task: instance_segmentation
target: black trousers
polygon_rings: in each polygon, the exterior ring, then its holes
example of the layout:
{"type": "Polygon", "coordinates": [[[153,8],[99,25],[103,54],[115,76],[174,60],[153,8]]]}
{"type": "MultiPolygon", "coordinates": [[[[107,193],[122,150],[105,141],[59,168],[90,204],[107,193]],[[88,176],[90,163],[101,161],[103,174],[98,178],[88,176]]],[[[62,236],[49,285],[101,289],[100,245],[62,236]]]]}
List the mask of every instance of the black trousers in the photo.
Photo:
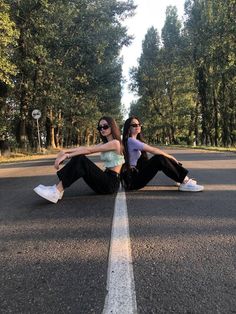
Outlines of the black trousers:
{"type": "Polygon", "coordinates": [[[58,176],[64,188],[67,188],[77,180],[82,177],[87,184],[98,194],[111,194],[117,192],[119,188],[120,184],[120,176],[115,172],[111,170],[107,170],[103,171],[84,155],[80,155],[71,158],[69,162],[60,170],[57,173],[58,176]]]}
{"type": "Polygon", "coordinates": [[[138,160],[137,167],[126,172],[122,173],[122,179],[124,182],[127,190],[135,190],[140,189],[147,185],[148,182],[156,175],[158,171],[162,171],[170,178],[177,182],[182,183],[188,172],[188,170],[184,168],[173,160],[162,155],[155,155],[146,161],[142,159],[138,160]]]}

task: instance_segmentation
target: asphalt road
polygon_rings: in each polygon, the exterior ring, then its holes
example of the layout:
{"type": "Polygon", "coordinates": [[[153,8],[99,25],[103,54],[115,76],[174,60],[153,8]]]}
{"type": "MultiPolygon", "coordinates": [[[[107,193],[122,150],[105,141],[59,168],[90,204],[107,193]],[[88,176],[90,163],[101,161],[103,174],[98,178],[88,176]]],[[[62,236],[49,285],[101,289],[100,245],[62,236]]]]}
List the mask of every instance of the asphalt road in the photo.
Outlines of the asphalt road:
{"type": "MultiPolygon", "coordinates": [[[[126,193],[138,313],[236,313],[236,153],[211,153],[202,151],[176,150],[167,152],[175,155],[198,181],[205,186],[205,192],[191,193],[180,192],[170,179],[159,173],[149,185],[140,191],[126,193]]],[[[37,196],[32,190],[39,183],[50,185],[56,182],[55,172],[52,166],[53,158],[34,161],[0,165],[0,313],[102,313],[105,299],[109,249],[113,214],[116,195],[98,196],[85,185],[82,179],[66,190],[63,200],[56,204],[51,204],[37,196]]],[[[100,159],[96,156],[92,156],[94,162],[100,159]]]]}

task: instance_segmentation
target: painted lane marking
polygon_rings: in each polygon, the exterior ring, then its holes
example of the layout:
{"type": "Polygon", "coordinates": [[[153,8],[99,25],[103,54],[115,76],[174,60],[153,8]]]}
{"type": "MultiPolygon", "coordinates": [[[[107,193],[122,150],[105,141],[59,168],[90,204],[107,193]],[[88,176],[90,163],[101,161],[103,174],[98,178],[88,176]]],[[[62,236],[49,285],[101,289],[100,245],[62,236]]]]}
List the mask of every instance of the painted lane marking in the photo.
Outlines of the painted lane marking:
{"type": "Polygon", "coordinates": [[[130,240],[129,233],[129,227],[127,209],[125,192],[120,187],[120,189],[116,196],[114,213],[112,227],[109,257],[107,280],[107,288],[108,292],[106,297],[103,314],[133,314],[137,313],[137,309],[135,287],[133,271],[130,240]]]}

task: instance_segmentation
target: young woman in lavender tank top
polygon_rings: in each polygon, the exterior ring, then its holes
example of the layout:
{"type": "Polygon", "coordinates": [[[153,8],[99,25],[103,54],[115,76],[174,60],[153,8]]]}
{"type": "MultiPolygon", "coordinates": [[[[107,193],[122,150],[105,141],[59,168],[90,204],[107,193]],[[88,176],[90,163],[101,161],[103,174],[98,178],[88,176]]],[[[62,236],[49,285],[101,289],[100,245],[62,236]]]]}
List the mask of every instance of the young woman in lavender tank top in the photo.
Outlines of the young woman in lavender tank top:
{"type": "Polygon", "coordinates": [[[187,176],[188,172],[176,158],[166,153],[160,149],[145,143],[142,136],[141,129],[142,126],[140,120],[134,116],[127,119],[124,125],[123,134],[123,142],[125,153],[125,164],[122,171],[122,180],[127,190],[137,190],[142,188],[156,175],[158,171],[162,171],[170,178],[179,184],[179,190],[189,192],[197,192],[201,191],[205,188],[197,183],[195,180],[191,179],[187,176]],[[147,153],[153,154],[153,156],[148,160],[147,153]]]}
{"type": "Polygon", "coordinates": [[[118,191],[120,184],[120,172],[123,162],[124,164],[123,147],[121,140],[120,131],[114,119],[110,117],[103,117],[99,120],[97,128],[99,132],[103,143],[93,146],[87,147],[81,146],[76,148],[66,149],[58,154],[54,165],[57,170],[57,175],[59,179],[59,183],[52,186],[40,185],[33,189],[38,195],[51,202],[56,203],[62,198],[65,189],[69,187],[73,183],[80,178],[83,178],[86,183],[97,193],[102,194],[111,194],[118,191]],[[101,159],[105,165],[105,172],[84,155],[101,152],[101,159]],[[70,159],[63,168],[59,170],[60,165],[65,159],[70,159]]]}

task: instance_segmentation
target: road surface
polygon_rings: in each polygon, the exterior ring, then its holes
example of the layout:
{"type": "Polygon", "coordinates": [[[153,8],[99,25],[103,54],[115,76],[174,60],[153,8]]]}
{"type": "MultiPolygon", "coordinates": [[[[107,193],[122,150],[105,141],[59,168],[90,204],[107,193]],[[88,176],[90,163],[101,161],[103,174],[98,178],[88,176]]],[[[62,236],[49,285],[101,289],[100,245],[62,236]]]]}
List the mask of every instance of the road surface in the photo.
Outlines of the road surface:
{"type": "MultiPolygon", "coordinates": [[[[47,185],[53,184],[57,181],[53,167],[53,159],[45,159],[0,165],[0,313],[116,313],[120,314],[137,313],[236,313],[236,155],[232,153],[221,153],[192,150],[168,150],[190,170],[190,176],[197,178],[198,182],[205,186],[205,191],[198,193],[180,192],[171,180],[160,173],[143,190],[126,193],[121,191],[116,195],[96,195],[81,179],[65,191],[64,198],[56,204],[52,204],[42,199],[33,192],[33,188],[40,183],[47,185]],[[122,216],[118,222],[118,238],[111,240],[112,226],[115,206],[118,213],[122,209],[125,214],[127,206],[127,230],[122,216]],[[126,243],[128,248],[126,267],[129,271],[119,275],[116,262],[113,270],[110,263],[123,258],[118,254],[126,254],[126,243]],[[123,300],[116,300],[119,296],[119,291],[114,295],[110,294],[114,308],[109,307],[107,289],[115,289],[122,288],[123,300]],[[117,243],[119,239],[120,252],[111,249],[112,243],[117,243]],[[111,278],[112,274],[118,274],[112,282],[111,278]]],[[[98,155],[90,158],[100,165],[98,155]]]]}

